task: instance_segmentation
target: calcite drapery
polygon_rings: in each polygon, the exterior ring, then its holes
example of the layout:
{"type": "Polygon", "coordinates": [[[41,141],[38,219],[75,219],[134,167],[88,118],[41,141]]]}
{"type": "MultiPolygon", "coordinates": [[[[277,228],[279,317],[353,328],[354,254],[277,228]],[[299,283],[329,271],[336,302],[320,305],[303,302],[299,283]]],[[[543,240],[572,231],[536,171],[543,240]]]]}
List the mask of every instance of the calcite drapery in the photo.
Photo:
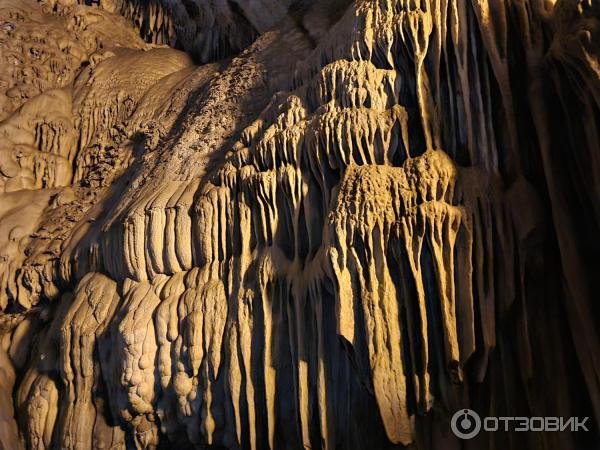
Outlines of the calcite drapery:
{"type": "MultiPolygon", "coordinates": [[[[592,283],[599,268],[598,157],[598,5],[589,1],[364,0],[360,1],[100,1],[91,6],[66,0],[35,2],[11,0],[0,5],[2,108],[0,163],[0,261],[0,372],[0,437],[5,448],[302,448],[450,448],[461,445],[447,427],[453,411],[468,406],[484,415],[600,416],[597,312],[592,283]]],[[[472,441],[476,448],[588,449],[599,441],[596,430],[586,434],[495,434],[472,441]]]]}

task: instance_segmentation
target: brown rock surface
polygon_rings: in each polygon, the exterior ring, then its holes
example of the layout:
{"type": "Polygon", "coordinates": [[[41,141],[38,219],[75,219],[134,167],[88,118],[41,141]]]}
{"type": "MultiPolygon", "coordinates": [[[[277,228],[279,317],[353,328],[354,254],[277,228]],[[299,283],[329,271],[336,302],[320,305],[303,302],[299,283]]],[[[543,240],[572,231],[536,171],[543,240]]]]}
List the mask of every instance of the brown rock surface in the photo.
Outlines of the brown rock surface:
{"type": "Polygon", "coordinates": [[[591,0],[159,0],[0,0],[0,449],[395,449],[592,449],[600,445],[600,313],[595,286],[600,270],[600,3],[591,0]],[[450,432],[450,417],[463,407],[485,416],[590,416],[588,433],[483,433],[466,444],[450,432]]]}

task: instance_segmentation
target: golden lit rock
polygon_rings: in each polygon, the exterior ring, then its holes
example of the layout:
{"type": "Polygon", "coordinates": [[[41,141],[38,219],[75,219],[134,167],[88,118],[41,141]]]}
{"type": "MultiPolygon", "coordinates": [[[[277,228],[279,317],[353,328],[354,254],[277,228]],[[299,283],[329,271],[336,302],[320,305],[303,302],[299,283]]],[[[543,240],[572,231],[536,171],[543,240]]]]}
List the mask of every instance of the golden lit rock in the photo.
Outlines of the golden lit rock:
{"type": "Polygon", "coordinates": [[[561,0],[146,0],[0,0],[0,449],[22,449],[365,449],[585,449],[597,447],[600,418],[600,317],[593,286],[600,269],[600,131],[600,2],[561,0]],[[465,444],[449,430],[450,417],[465,407],[485,416],[589,417],[590,433],[489,433],[465,444]]]}

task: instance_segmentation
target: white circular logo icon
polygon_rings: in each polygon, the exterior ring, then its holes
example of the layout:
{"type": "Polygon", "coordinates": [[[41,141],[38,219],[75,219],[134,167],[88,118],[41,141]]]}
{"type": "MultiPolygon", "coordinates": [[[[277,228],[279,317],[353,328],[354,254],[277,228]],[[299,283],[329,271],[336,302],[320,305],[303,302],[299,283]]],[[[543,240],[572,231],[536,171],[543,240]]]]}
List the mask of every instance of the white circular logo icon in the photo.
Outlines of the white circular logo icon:
{"type": "Polygon", "coordinates": [[[474,438],[481,430],[481,418],[475,411],[468,409],[463,409],[456,412],[453,416],[451,422],[451,427],[454,434],[458,437],[465,440],[474,438]]]}

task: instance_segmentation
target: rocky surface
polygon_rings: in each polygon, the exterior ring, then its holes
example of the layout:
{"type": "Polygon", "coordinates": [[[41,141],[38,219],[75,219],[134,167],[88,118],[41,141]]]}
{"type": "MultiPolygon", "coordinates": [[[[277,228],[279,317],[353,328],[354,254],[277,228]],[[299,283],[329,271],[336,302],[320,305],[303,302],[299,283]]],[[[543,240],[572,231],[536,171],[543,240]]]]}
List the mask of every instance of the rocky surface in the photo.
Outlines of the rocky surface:
{"type": "Polygon", "coordinates": [[[600,4],[592,0],[94,0],[0,0],[0,449],[396,449],[590,449],[599,445],[600,399],[600,316],[595,285],[600,268],[600,4]],[[483,433],[466,445],[450,432],[449,419],[457,409],[469,407],[484,416],[589,416],[589,433],[483,433]]]}

